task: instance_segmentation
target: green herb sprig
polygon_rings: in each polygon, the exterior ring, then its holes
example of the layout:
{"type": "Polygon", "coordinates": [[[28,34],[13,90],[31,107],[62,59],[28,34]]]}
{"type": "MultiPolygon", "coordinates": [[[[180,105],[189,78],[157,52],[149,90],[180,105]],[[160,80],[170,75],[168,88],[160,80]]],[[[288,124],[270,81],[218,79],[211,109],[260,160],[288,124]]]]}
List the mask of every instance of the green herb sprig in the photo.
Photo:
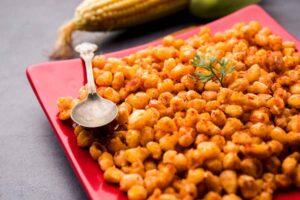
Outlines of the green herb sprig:
{"type": "Polygon", "coordinates": [[[227,59],[223,58],[221,60],[217,60],[219,59],[213,57],[209,58],[209,62],[207,63],[206,57],[205,53],[202,57],[197,54],[196,55],[192,60],[191,63],[195,68],[203,68],[209,71],[211,73],[209,74],[204,74],[200,72],[194,72],[192,76],[191,74],[191,78],[196,81],[201,80],[201,81],[206,82],[215,77],[220,83],[223,88],[223,80],[226,75],[232,72],[235,68],[235,66],[229,67],[227,70],[226,68],[229,62],[227,59]],[[222,67],[220,68],[218,68],[214,66],[216,62],[217,63],[222,67]]]}

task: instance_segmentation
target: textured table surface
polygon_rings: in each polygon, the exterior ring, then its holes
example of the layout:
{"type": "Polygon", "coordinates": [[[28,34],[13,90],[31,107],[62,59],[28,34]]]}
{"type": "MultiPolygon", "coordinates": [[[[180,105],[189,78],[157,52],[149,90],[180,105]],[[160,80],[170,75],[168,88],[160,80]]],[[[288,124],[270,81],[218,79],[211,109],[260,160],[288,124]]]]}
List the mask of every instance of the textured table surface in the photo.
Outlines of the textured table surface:
{"type": "MultiPolygon", "coordinates": [[[[33,93],[26,79],[25,72],[26,67],[33,64],[47,61],[47,56],[55,39],[57,27],[72,16],[74,8],[81,0],[66,1],[56,0],[47,0],[43,1],[31,0],[22,1],[16,0],[1,0],[0,13],[0,58],[1,62],[0,73],[0,92],[1,96],[0,113],[0,199],[11,200],[29,199],[33,200],[48,199],[55,200],[62,199],[66,200],[87,199],[86,195],[78,181],[57,139],[33,93]]],[[[108,52],[133,46],[146,42],[191,25],[206,23],[190,16],[186,13],[181,13],[175,16],[177,20],[166,19],[126,31],[101,34],[79,33],[75,34],[75,42],[86,41],[101,43],[101,52],[108,52]]],[[[300,0],[294,0],[284,1],[280,0],[264,0],[261,4],[276,20],[299,39],[300,35],[299,21],[300,17],[300,0]]]]}

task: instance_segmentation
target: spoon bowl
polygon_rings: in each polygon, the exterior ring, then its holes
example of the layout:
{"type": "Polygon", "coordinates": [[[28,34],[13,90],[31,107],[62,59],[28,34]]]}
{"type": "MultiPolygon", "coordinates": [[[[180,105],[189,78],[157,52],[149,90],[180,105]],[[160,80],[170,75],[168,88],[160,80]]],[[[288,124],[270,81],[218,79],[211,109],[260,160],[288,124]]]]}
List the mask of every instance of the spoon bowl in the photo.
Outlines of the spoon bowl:
{"type": "Polygon", "coordinates": [[[96,93],[94,94],[89,94],[86,100],[83,101],[78,104],[72,109],[71,113],[71,117],[74,122],[84,127],[93,128],[101,127],[102,126],[106,125],[111,122],[115,119],[118,113],[115,104],[108,100],[104,99],[100,97],[96,93]]]}
{"type": "Polygon", "coordinates": [[[113,121],[116,117],[118,113],[118,109],[115,103],[109,100],[103,98],[97,94],[95,85],[94,80],[92,68],[92,59],[94,55],[94,51],[98,48],[96,45],[88,43],[83,43],[75,47],[75,51],[79,52],[81,57],[84,61],[86,69],[87,79],[88,83],[87,84],[88,95],[86,99],[79,103],[72,109],[71,113],[71,117],[74,122],[84,127],[89,128],[95,128],[104,126],[108,124],[113,121]]]}

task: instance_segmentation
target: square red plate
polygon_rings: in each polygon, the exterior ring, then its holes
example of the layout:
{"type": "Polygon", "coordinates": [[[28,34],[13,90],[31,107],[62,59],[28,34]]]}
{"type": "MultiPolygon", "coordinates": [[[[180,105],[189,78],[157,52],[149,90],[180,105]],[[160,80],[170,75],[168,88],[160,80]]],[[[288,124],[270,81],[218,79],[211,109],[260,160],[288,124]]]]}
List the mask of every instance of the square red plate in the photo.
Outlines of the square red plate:
{"type": "MultiPolygon", "coordinates": [[[[126,196],[119,191],[117,187],[104,182],[103,175],[97,163],[91,159],[88,152],[77,147],[72,127],[62,123],[57,117],[57,112],[56,102],[59,97],[64,96],[70,96],[77,97],[79,88],[85,83],[84,73],[84,68],[80,59],[73,59],[64,61],[52,62],[39,64],[28,67],[26,72],[30,83],[47,117],[59,139],[68,158],[82,185],[91,199],[98,200],[117,200],[126,199],[126,196]]],[[[298,40],[289,33],[267,14],[263,9],[255,5],[251,5],[232,14],[220,19],[206,25],[210,27],[213,32],[219,31],[223,31],[238,22],[247,22],[253,20],[259,21],[262,25],[270,28],[274,33],[278,34],[285,39],[296,42],[297,49],[299,50],[300,44],[298,40]]],[[[161,44],[161,40],[157,40],[147,44],[132,48],[112,53],[106,54],[107,57],[122,57],[151,45],[161,44]]],[[[276,195],[276,200],[282,200],[286,199],[293,200],[300,199],[300,192],[289,192],[276,195]]],[[[198,32],[200,27],[198,27],[185,31],[175,37],[185,39],[198,32]]]]}

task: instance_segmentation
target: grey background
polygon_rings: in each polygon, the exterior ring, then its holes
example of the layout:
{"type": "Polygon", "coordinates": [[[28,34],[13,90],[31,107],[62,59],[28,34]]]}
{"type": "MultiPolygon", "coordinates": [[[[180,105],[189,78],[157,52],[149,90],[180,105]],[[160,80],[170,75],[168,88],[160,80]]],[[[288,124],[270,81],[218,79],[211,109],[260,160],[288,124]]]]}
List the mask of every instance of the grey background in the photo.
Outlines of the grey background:
{"type": "MultiPolygon", "coordinates": [[[[42,1],[34,0],[0,0],[0,96],[1,100],[0,105],[0,199],[10,200],[29,199],[51,199],[55,200],[62,199],[87,199],[86,195],[79,183],[55,135],[29,85],[25,76],[26,67],[33,64],[47,61],[47,56],[54,42],[57,27],[72,16],[75,8],[82,0],[65,1],[61,0],[46,0],[42,1]]],[[[101,52],[108,52],[137,45],[191,25],[205,23],[205,21],[197,20],[185,13],[181,13],[175,16],[177,20],[169,18],[125,31],[102,34],[79,33],[75,34],[75,43],[85,40],[98,43],[102,41],[101,52]]],[[[265,0],[261,5],[281,24],[298,38],[300,37],[299,21],[300,17],[300,0],[265,0]]]]}

